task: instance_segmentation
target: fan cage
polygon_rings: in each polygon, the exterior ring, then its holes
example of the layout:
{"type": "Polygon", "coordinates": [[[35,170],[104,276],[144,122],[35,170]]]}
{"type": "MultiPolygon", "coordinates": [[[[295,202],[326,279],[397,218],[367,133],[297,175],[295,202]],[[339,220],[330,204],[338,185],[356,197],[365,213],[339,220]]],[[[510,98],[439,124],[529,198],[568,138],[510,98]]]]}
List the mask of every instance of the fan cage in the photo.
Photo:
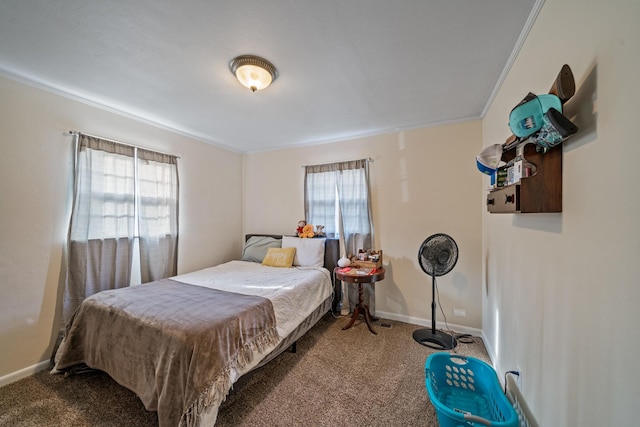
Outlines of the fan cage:
{"type": "Polygon", "coordinates": [[[431,236],[424,241],[420,247],[418,254],[419,263],[424,272],[429,275],[435,277],[441,276],[446,274],[452,270],[457,262],[458,256],[458,248],[456,242],[448,235],[443,233],[439,233],[431,236]]]}

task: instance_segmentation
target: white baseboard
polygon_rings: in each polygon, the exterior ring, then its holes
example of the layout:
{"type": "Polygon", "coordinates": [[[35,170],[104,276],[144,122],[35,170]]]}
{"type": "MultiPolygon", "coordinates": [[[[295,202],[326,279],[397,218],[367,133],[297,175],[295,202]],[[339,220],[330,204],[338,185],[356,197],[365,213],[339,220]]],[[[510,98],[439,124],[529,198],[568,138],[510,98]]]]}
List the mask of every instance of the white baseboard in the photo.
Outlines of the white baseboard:
{"type": "MultiPolygon", "coordinates": [[[[374,316],[383,318],[421,326],[431,326],[431,320],[419,318],[376,310],[374,316]]],[[[482,330],[459,325],[452,323],[448,323],[448,329],[452,330],[458,333],[467,334],[474,336],[478,336],[484,339],[484,335],[482,330]]],[[[439,329],[447,329],[447,325],[445,323],[436,321],[436,327],[439,329]]]]}
{"type": "MultiPolygon", "coordinates": [[[[450,323],[448,323],[448,330],[449,329],[462,334],[469,334],[473,336],[481,337],[484,343],[492,366],[495,368],[495,355],[483,330],[450,323]]],[[[382,318],[399,321],[420,326],[424,326],[431,327],[431,320],[419,318],[376,310],[375,315],[382,318]]],[[[445,330],[447,329],[447,325],[443,322],[436,321],[436,326],[438,329],[445,330]]]]}
{"type": "Polygon", "coordinates": [[[0,387],[7,385],[14,382],[30,376],[40,371],[44,370],[48,368],[51,360],[45,360],[29,367],[24,368],[20,370],[1,377],[0,378],[0,387]]]}

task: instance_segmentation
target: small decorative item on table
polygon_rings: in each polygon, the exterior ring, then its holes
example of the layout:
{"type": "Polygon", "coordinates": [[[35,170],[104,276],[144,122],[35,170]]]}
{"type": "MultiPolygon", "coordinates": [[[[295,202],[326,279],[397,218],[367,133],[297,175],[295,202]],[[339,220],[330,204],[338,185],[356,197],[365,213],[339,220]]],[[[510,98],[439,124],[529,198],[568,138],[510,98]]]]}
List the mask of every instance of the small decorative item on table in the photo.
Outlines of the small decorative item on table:
{"type": "Polygon", "coordinates": [[[363,260],[358,259],[357,261],[354,261],[352,267],[358,267],[374,269],[375,268],[382,268],[382,262],[383,250],[378,251],[371,251],[367,257],[363,260]]]}

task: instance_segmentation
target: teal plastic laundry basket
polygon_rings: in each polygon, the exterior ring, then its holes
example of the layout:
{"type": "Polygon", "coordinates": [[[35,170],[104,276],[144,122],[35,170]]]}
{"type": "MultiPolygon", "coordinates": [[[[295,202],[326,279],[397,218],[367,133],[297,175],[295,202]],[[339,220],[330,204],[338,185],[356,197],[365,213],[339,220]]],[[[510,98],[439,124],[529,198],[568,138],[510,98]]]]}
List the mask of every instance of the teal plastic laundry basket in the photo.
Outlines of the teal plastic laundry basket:
{"type": "Polygon", "coordinates": [[[427,391],[430,399],[435,408],[440,427],[496,426],[501,427],[517,427],[519,423],[517,414],[502,390],[495,371],[490,365],[476,358],[457,355],[444,352],[437,352],[428,357],[425,366],[425,379],[427,391]]]}

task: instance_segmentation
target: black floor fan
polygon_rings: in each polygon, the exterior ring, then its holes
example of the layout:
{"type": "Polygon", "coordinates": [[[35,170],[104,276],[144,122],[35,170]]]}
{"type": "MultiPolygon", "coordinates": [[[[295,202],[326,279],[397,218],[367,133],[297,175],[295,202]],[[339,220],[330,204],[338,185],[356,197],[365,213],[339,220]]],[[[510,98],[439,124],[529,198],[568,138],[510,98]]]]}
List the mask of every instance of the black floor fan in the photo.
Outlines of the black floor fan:
{"type": "Polygon", "coordinates": [[[458,257],[458,248],[454,240],[446,234],[440,233],[431,236],[426,239],[419,248],[418,255],[419,264],[424,272],[432,277],[432,325],[431,329],[418,329],[413,332],[413,338],[420,344],[432,348],[440,350],[448,350],[456,347],[457,341],[455,337],[444,332],[436,330],[436,302],[435,298],[436,288],[436,277],[444,275],[450,272],[456,264],[458,257]]]}

